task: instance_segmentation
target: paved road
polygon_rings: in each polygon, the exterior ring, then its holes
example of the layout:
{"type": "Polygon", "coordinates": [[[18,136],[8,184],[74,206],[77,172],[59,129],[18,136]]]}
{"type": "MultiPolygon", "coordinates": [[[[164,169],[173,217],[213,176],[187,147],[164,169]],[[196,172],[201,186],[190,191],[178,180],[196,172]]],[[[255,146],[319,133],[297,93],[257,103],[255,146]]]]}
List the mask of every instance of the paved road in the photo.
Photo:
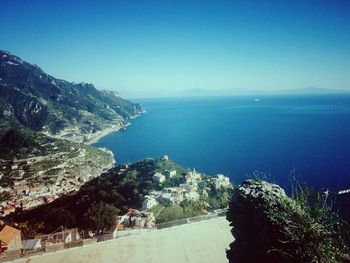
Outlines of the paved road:
{"type": "Polygon", "coordinates": [[[52,263],[89,262],[140,263],[162,263],[166,262],[171,263],[195,263],[216,262],[214,263],[228,262],[225,256],[225,250],[233,240],[228,222],[223,217],[215,219],[184,225],[162,230],[156,230],[142,235],[104,242],[79,248],[75,248],[35,257],[19,259],[15,262],[38,263],[44,263],[48,262],[52,263]]]}

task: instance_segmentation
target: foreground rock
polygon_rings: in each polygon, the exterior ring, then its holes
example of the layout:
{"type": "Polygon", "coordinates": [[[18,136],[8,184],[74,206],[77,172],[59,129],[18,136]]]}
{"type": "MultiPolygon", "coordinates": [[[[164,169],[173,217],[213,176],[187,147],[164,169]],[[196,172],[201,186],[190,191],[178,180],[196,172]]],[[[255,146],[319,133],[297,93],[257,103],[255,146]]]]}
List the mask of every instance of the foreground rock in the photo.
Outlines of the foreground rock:
{"type": "Polygon", "coordinates": [[[337,221],[333,218],[331,213],[321,208],[311,208],[303,202],[298,202],[288,197],[285,193],[283,189],[276,185],[261,181],[248,180],[243,183],[235,192],[232,199],[227,217],[233,227],[231,231],[235,239],[227,252],[227,256],[231,262],[238,263],[252,263],[257,262],[282,263],[341,262],[336,260],[336,255],[339,255],[342,249],[341,239],[339,235],[337,221]]]}

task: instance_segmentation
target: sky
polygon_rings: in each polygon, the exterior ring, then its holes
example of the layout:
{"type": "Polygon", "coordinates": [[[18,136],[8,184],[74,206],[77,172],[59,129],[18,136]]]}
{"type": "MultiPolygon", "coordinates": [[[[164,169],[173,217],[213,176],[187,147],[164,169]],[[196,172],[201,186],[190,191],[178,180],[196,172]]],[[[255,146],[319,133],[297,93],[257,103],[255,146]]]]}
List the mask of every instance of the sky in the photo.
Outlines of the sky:
{"type": "Polygon", "coordinates": [[[145,1],[98,1],[0,0],[0,49],[8,51],[31,63],[39,65],[47,74],[70,81],[92,83],[99,89],[113,90],[127,98],[185,96],[204,95],[231,95],[253,92],[260,93],[309,87],[315,87],[339,90],[350,90],[350,1],[346,0],[265,1],[190,1],[151,0],[145,1]]]}

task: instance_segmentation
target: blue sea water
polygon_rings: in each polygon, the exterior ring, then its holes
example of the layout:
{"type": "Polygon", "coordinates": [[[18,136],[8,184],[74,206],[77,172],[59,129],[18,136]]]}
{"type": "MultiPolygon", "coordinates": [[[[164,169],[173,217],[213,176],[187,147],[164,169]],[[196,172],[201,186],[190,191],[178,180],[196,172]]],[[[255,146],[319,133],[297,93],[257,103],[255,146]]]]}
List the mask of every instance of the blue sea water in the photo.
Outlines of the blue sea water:
{"type": "Polygon", "coordinates": [[[299,180],[317,189],[327,188],[331,190],[350,188],[350,95],[319,95],[317,96],[269,96],[259,97],[260,101],[256,101],[253,97],[230,97],[151,99],[138,101],[146,108],[147,113],[132,121],[132,125],[123,132],[113,133],[102,138],[95,146],[108,148],[114,152],[117,163],[130,163],[149,157],[161,156],[167,153],[168,157],[181,165],[209,174],[222,173],[230,177],[232,182],[237,184],[248,178],[253,176],[254,171],[260,171],[271,181],[290,188],[291,172],[299,180]]]}

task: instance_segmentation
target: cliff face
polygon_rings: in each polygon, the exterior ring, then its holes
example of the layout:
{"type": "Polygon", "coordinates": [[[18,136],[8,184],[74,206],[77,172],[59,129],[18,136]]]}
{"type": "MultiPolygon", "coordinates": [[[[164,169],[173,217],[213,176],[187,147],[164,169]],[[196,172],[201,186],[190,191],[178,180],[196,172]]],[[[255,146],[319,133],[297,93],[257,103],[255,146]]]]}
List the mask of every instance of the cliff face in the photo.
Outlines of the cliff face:
{"type": "MultiPolygon", "coordinates": [[[[235,239],[234,243],[231,243],[230,248],[227,252],[230,262],[235,262],[239,263],[244,262],[257,262],[258,258],[262,259],[267,257],[267,251],[272,248],[274,244],[269,241],[272,236],[276,235],[276,232],[270,217],[267,213],[267,206],[275,207],[282,206],[283,200],[288,200],[286,195],[283,189],[276,185],[269,184],[265,182],[257,182],[248,180],[241,185],[235,192],[234,196],[230,205],[230,210],[233,213],[228,213],[227,218],[233,227],[231,231],[235,239]]],[[[274,263],[279,261],[270,261],[274,263]]],[[[270,260],[273,260],[270,255],[270,260]]]]}
{"type": "Polygon", "coordinates": [[[261,181],[247,180],[239,188],[235,190],[232,200],[230,204],[227,219],[231,222],[232,232],[235,240],[230,246],[230,250],[227,251],[227,256],[230,262],[239,263],[252,263],[256,262],[263,263],[296,263],[327,262],[342,262],[336,260],[336,257],[341,254],[344,249],[338,222],[331,212],[317,206],[311,206],[307,203],[302,202],[289,198],[285,193],[283,189],[276,185],[261,181]]]}
{"type": "Polygon", "coordinates": [[[17,121],[24,126],[31,129],[44,132],[48,135],[71,140],[83,142],[87,142],[102,131],[106,129],[116,129],[127,123],[129,119],[141,113],[142,111],[141,106],[127,101],[116,95],[116,93],[107,91],[99,91],[91,84],[82,83],[78,84],[69,82],[55,78],[47,74],[36,65],[32,65],[13,55],[4,51],[0,51],[0,118],[11,118],[17,121]]]}

